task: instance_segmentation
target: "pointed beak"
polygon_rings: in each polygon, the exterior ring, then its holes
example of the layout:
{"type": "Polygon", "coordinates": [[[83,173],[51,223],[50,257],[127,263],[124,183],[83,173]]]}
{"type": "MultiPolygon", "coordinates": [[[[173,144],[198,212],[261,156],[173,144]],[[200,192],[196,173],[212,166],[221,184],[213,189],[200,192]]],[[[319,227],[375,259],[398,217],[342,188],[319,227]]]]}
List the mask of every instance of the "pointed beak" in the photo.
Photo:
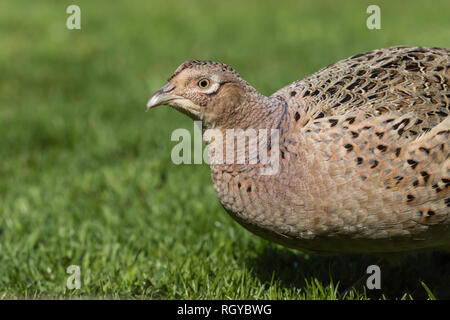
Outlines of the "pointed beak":
{"type": "Polygon", "coordinates": [[[172,91],[175,87],[172,83],[168,82],[160,89],[154,93],[148,102],[146,107],[146,111],[149,111],[150,109],[160,105],[166,104],[170,101],[177,99],[182,99],[183,97],[172,93],[169,91],[172,91]]]}

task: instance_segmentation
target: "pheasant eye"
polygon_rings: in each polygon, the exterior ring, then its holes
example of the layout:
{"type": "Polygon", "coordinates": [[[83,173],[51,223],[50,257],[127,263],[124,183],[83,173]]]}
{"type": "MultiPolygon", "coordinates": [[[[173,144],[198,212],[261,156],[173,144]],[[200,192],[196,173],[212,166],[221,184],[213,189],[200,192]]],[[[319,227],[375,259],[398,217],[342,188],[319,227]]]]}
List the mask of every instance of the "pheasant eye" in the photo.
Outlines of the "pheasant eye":
{"type": "Polygon", "coordinates": [[[210,84],[209,80],[207,79],[203,79],[198,82],[198,86],[203,89],[207,88],[210,84]]]}

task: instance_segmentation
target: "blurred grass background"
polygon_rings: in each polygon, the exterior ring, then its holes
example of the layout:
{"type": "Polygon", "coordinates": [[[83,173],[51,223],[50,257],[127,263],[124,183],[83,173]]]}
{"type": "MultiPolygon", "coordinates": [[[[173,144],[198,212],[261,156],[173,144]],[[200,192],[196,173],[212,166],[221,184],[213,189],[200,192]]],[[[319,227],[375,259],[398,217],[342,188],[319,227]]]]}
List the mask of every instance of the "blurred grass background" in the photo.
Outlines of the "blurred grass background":
{"type": "MultiPolygon", "coordinates": [[[[181,127],[192,130],[192,120],[166,107],[144,114],[145,105],[152,92],[161,87],[179,64],[188,59],[217,60],[231,65],[247,80],[266,95],[337,60],[368,50],[395,45],[450,46],[449,1],[312,1],[191,1],[120,1],[2,0],[0,4],[0,298],[104,297],[108,298],[229,299],[333,299],[365,273],[365,268],[377,260],[373,257],[324,257],[310,256],[271,244],[252,235],[232,221],[220,206],[214,194],[207,165],[173,165],[170,160],[170,152],[175,143],[170,141],[171,131],[181,127]],[[81,290],[66,289],[66,268],[70,265],[81,266],[81,290]],[[81,30],[68,30],[66,9],[72,3],[81,7],[81,30]],[[381,7],[381,30],[368,30],[366,9],[372,3],[381,7]]],[[[347,299],[386,298],[431,298],[421,284],[423,280],[437,298],[450,298],[449,258],[437,254],[412,255],[399,267],[383,268],[382,290],[370,291],[360,287],[347,293],[347,299]]]]}

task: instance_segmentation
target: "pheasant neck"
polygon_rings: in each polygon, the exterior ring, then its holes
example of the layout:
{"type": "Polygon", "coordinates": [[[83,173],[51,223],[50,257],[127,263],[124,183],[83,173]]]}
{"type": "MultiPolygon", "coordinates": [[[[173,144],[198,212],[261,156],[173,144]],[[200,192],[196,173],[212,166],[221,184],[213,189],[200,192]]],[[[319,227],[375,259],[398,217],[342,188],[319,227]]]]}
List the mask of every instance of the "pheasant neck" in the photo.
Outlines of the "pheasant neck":
{"type": "MultiPolygon", "coordinates": [[[[238,155],[243,147],[245,158],[243,162],[227,162],[225,155],[221,158],[224,162],[211,164],[211,174],[215,190],[222,205],[237,221],[245,226],[249,223],[253,225],[259,225],[250,214],[263,210],[270,214],[271,209],[284,207],[286,203],[285,189],[288,176],[288,170],[286,162],[282,153],[286,152],[284,144],[286,132],[280,128],[287,127],[282,124],[286,117],[286,103],[282,98],[274,97],[265,97],[254,103],[249,101],[247,107],[248,112],[238,122],[228,128],[220,127],[223,138],[222,146],[228,147],[227,142],[231,139],[237,143],[239,135],[244,136],[245,141],[243,145],[234,143],[233,159],[240,159],[238,155]],[[249,147],[250,128],[258,132],[258,151],[249,147]],[[268,161],[262,161],[261,152],[267,151],[268,161]],[[238,130],[243,130],[231,137],[227,133],[238,130]],[[261,135],[265,130],[268,135],[261,135]],[[274,144],[275,138],[278,144],[274,144]]],[[[212,143],[207,144],[209,151],[215,150],[216,146],[212,143]]],[[[278,225],[278,221],[272,221],[274,228],[278,225]]],[[[286,205],[285,210],[293,209],[286,205]]]]}

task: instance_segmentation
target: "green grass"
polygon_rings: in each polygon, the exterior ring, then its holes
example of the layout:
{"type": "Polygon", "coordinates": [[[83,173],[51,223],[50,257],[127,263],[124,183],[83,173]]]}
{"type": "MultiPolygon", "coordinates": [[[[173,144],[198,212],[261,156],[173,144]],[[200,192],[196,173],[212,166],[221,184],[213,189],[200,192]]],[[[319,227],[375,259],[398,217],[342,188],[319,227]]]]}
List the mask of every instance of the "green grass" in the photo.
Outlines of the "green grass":
{"type": "MultiPolygon", "coordinates": [[[[292,251],[257,238],[231,220],[216,200],[207,165],[175,165],[170,161],[171,133],[176,128],[192,128],[191,120],[165,106],[146,115],[145,104],[151,93],[162,85],[180,63],[189,59],[217,60],[230,64],[264,94],[270,94],[285,85],[342,58],[372,49],[394,45],[420,45],[450,47],[450,21],[448,17],[448,1],[411,1],[407,3],[388,1],[348,1],[338,5],[336,1],[289,1],[264,4],[257,0],[201,1],[30,1],[2,0],[0,8],[0,298],[42,298],[81,297],[179,299],[334,299],[364,274],[366,267],[378,259],[368,256],[317,257],[292,251]],[[66,7],[75,2],[82,8],[82,30],[66,30],[66,7]],[[368,30],[365,26],[367,5],[377,3],[381,8],[382,30],[368,30]],[[80,290],[67,290],[65,269],[70,265],[80,265],[82,285],[80,290]]],[[[382,290],[370,291],[361,286],[345,295],[347,299],[390,298],[450,298],[449,258],[441,255],[425,254],[408,257],[400,267],[382,268],[382,290]]]]}

